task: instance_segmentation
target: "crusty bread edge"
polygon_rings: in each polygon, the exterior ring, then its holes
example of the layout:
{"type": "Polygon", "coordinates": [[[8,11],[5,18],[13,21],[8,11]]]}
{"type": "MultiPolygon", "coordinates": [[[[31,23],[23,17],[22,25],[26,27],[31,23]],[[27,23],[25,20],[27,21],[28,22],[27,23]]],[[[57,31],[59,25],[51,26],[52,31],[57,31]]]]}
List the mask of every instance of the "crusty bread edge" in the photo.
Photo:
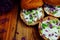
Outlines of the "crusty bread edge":
{"type": "MultiPolygon", "coordinates": [[[[34,24],[30,24],[30,25],[26,22],[25,21],[21,10],[20,15],[20,17],[26,25],[31,26],[33,26],[39,23],[40,20],[37,20],[34,24]]],[[[44,17],[44,11],[42,9],[42,13],[43,15],[40,17],[43,18],[44,17]]]]}
{"type": "MultiPolygon", "coordinates": [[[[55,17],[51,16],[48,16],[44,18],[43,21],[48,20],[49,17],[51,19],[49,20],[55,19],[59,20],[55,17]]],[[[40,32],[40,30],[41,23],[40,21],[38,27],[39,33],[40,35],[43,39],[48,40],[48,38],[44,37],[43,38],[40,32]]],[[[59,36],[58,39],[60,38],[59,36]]]]}

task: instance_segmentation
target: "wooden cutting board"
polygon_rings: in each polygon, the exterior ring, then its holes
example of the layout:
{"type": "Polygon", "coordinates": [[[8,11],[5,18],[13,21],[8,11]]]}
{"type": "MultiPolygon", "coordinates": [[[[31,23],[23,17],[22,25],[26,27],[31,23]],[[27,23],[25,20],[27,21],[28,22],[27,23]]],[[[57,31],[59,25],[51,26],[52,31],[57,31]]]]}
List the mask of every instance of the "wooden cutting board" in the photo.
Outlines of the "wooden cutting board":
{"type": "Polygon", "coordinates": [[[15,7],[9,12],[7,13],[9,14],[4,14],[1,16],[0,17],[0,27],[2,31],[0,31],[1,34],[0,34],[2,38],[0,38],[0,40],[12,40],[12,39],[14,36],[15,31],[16,27],[17,14],[18,12],[17,7],[15,7]]]}
{"type": "MultiPolygon", "coordinates": [[[[31,25],[30,27],[24,24],[24,22],[20,19],[18,19],[17,32],[16,36],[16,40],[43,40],[40,36],[38,31],[38,27],[36,26],[32,27],[31,25]]],[[[19,18],[20,18],[20,17],[19,16],[19,18]]]]}

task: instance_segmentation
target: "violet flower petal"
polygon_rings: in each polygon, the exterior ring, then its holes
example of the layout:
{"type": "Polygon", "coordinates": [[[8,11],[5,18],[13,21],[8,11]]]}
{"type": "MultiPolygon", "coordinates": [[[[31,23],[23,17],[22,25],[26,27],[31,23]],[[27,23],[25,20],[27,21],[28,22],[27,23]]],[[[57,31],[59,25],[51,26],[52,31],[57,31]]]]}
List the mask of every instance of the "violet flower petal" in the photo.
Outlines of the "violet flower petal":
{"type": "Polygon", "coordinates": [[[25,40],[25,37],[22,37],[21,40],[25,40]]]}
{"type": "Polygon", "coordinates": [[[52,28],[52,24],[50,24],[49,27],[52,28]]]}
{"type": "Polygon", "coordinates": [[[44,30],[47,32],[48,32],[48,30],[44,30]]]}
{"type": "Polygon", "coordinates": [[[50,37],[51,35],[52,34],[47,35],[50,37]]]}

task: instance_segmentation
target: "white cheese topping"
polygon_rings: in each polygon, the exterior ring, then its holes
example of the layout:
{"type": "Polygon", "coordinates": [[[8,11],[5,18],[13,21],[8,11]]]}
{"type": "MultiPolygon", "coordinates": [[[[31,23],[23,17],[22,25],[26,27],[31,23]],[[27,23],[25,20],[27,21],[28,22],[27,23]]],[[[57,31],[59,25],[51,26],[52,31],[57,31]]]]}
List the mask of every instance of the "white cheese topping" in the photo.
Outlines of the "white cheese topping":
{"type": "MultiPolygon", "coordinates": [[[[45,25],[48,24],[48,26],[44,28],[42,28],[41,32],[42,31],[42,36],[44,34],[46,38],[48,38],[49,40],[57,40],[60,35],[60,29],[57,28],[60,27],[60,26],[58,22],[58,25],[56,25],[56,23],[51,22],[52,20],[47,20],[42,22],[42,23],[44,23],[45,25]],[[50,28],[49,24],[47,22],[51,22],[51,24],[53,28],[50,28]]],[[[59,22],[60,22],[60,21],[59,22]]],[[[43,26],[42,27],[43,27],[43,26]]]]}
{"type": "Polygon", "coordinates": [[[56,7],[57,11],[58,10],[56,14],[53,16],[60,17],[60,8],[56,7]]]}
{"type": "Polygon", "coordinates": [[[28,10],[28,11],[23,9],[23,14],[25,19],[25,21],[29,22],[28,21],[32,21],[34,23],[34,21],[37,21],[39,19],[39,21],[42,15],[42,12],[43,11],[42,8],[37,8],[37,10],[32,10],[30,11],[28,10]],[[27,12],[28,14],[26,14],[27,12]],[[28,11],[29,11],[29,12],[28,11]]]}
{"type": "Polygon", "coordinates": [[[49,7],[44,7],[44,9],[47,14],[49,14],[52,13],[55,17],[60,17],[60,8],[57,7],[55,7],[56,8],[56,10],[54,9],[53,11],[52,10],[51,11],[49,7]],[[56,11],[56,13],[55,14],[53,14],[53,11],[56,11]],[[56,10],[57,10],[57,11],[56,10]]]}

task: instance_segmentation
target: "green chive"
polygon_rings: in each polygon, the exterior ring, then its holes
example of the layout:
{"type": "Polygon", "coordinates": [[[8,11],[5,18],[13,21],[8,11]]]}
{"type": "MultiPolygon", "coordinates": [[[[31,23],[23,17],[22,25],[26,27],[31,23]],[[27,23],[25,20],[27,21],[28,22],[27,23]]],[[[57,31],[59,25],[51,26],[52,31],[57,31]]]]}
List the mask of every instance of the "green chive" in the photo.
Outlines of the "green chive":
{"type": "Polygon", "coordinates": [[[56,23],[55,20],[52,20],[53,23],[56,23]]]}
{"type": "Polygon", "coordinates": [[[58,12],[56,11],[55,11],[51,14],[56,14],[58,12]]]}
{"type": "Polygon", "coordinates": [[[56,28],[59,29],[60,29],[60,25],[59,27],[56,28]]]}
{"type": "Polygon", "coordinates": [[[27,15],[31,13],[29,10],[28,12],[24,13],[27,15]]]}
{"type": "Polygon", "coordinates": [[[59,8],[60,8],[60,6],[56,6],[59,8]]]}
{"type": "Polygon", "coordinates": [[[33,21],[29,21],[28,24],[31,24],[32,22],[33,21]]]}
{"type": "Polygon", "coordinates": [[[58,23],[58,20],[56,20],[56,23],[58,23]]]}
{"type": "Polygon", "coordinates": [[[31,11],[34,12],[34,10],[31,11]]]}
{"type": "Polygon", "coordinates": [[[42,22],[42,27],[45,29],[48,25],[43,23],[42,22]]]}
{"type": "Polygon", "coordinates": [[[40,30],[40,33],[42,33],[42,30],[40,30]]]}
{"type": "Polygon", "coordinates": [[[33,20],[33,17],[30,17],[31,20],[33,20]]]}
{"type": "Polygon", "coordinates": [[[36,14],[38,14],[38,11],[36,11],[36,14]]]}

